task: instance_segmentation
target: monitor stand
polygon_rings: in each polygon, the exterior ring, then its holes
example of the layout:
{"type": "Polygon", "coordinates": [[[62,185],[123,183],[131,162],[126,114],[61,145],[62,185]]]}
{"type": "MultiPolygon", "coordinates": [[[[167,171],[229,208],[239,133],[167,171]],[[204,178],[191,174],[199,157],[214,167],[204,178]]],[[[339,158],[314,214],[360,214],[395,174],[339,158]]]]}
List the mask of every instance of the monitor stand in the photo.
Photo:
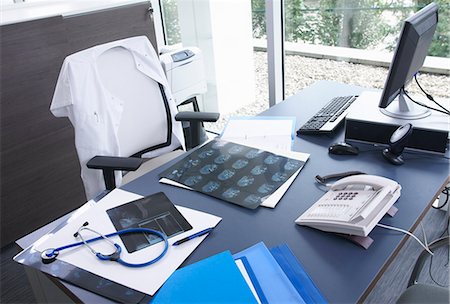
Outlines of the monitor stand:
{"type": "Polygon", "coordinates": [[[381,108],[380,110],[383,114],[394,118],[412,120],[424,118],[431,115],[431,110],[424,107],[421,107],[417,105],[404,94],[401,91],[397,98],[386,108],[381,108]]]}

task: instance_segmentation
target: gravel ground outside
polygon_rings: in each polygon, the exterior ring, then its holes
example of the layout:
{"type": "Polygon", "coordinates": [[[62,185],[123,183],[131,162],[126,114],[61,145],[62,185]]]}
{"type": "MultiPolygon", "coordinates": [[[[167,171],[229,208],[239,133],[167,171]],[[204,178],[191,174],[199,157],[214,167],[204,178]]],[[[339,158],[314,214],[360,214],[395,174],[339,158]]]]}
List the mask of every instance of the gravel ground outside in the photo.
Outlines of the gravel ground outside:
{"type": "MultiPolygon", "coordinates": [[[[343,83],[355,85],[382,89],[389,70],[383,67],[377,67],[334,60],[310,58],[297,55],[286,55],[285,60],[285,84],[286,98],[295,94],[305,88],[320,80],[331,80],[343,83]]],[[[255,87],[256,102],[241,108],[231,113],[221,113],[221,117],[217,123],[205,123],[206,129],[215,132],[220,133],[230,116],[253,116],[269,108],[268,93],[267,58],[267,52],[254,51],[255,77],[256,89],[255,87]]],[[[422,87],[437,100],[440,98],[450,98],[450,76],[424,73],[419,76],[419,81],[422,87]]],[[[415,82],[412,82],[408,87],[408,91],[414,94],[422,94],[415,82]]]]}

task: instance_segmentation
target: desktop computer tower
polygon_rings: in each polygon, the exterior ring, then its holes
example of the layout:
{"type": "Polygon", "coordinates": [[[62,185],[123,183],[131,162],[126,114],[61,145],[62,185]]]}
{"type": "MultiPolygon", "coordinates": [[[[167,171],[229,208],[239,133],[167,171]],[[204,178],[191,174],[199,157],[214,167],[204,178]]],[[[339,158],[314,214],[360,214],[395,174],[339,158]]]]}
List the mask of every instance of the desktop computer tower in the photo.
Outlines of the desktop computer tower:
{"type": "Polygon", "coordinates": [[[381,94],[381,92],[366,91],[362,93],[352,105],[345,119],[345,141],[352,142],[372,143],[377,144],[387,145],[392,134],[399,126],[409,123],[413,124],[413,132],[406,147],[407,149],[421,151],[443,154],[448,147],[448,143],[450,126],[450,116],[435,111],[429,116],[421,119],[407,120],[390,117],[382,113],[378,106],[381,94]]]}

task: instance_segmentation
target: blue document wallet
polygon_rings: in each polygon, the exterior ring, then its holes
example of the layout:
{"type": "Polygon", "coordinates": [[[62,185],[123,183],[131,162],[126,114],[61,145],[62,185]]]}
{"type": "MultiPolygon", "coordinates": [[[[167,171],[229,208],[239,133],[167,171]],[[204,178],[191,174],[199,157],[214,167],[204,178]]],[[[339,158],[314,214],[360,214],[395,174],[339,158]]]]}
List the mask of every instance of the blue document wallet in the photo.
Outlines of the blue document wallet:
{"type": "Polygon", "coordinates": [[[309,276],[305,271],[300,263],[297,258],[296,258],[287,244],[281,244],[283,245],[276,246],[270,249],[271,253],[293,285],[306,303],[327,303],[327,302],[319,290],[309,276]]]}
{"type": "Polygon", "coordinates": [[[161,303],[257,303],[255,298],[247,283],[242,275],[229,251],[225,251],[195,263],[179,269],[173,273],[156,294],[151,301],[152,304],[161,303]]]}
{"type": "Polygon", "coordinates": [[[266,246],[261,242],[253,246],[233,255],[236,260],[245,257],[252,271],[253,275],[252,281],[254,285],[259,297],[262,303],[306,303],[290,280],[266,246]]]}

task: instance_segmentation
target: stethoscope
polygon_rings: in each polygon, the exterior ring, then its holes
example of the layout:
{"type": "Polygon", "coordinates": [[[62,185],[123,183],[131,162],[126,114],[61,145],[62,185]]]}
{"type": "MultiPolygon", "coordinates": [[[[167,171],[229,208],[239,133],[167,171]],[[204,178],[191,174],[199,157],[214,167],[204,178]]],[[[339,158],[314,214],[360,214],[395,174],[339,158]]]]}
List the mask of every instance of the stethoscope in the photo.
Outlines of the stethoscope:
{"type": "Polygon", "coordinates": [[[67,249],[83,245],[87,246],[90,251],[99,259],[103,261],[113,261],[118,263],[127,267],[133,267],[135,268],[148,266],[157,262],[165,255],[168,249],[168,241],[167,236],[163,233],[152,229],[142,228],[134,228],[124,229],[119,231],[104,235],[88,227],[87,228],[88,222],[85,222],[74,235],[74,237],[79,237],[82,241],[55,248],[51,248],[44,250],[41,254],[42,261],[44,264],[48,264],[56,260],[56,258],[61,251],[67,249]],[[134,234],[135,233],[145,233],[155,235],[161,238],[164,242],[164,248],[160,255],[149,261],[142,263],[130,263],[125,261],[120,257],[122,250],[120,245],[110,240],[109,238],[118,235],[134,234]],[[110,254],[103,254],[93,249],[89,244],[100,240],[104,240],[114,248],[114,252],[110,254]],[[81,232],[87,230],[100,236],[85,240],[82,235],[81,232]]]}

